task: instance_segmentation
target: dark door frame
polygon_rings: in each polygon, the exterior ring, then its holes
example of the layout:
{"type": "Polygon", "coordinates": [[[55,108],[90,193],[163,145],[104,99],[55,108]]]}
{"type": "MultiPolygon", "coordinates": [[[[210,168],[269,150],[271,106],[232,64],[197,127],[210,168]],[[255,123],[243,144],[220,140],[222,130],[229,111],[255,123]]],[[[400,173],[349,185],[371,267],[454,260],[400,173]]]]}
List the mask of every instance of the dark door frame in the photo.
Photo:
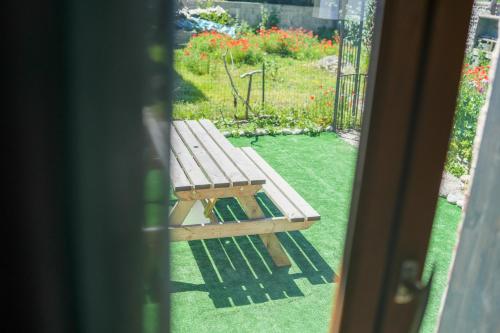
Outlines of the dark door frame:
{"type": "Polygon", "coordinates": [[[366,110],[361,137],[341,278],[336,297],[331,332],[410,332],[419,306],[416,300],[403,304],[397,304],[394,299],[403,262],[409,259],[418,264],[418,278],[421,276],[426,256],[453,119],[464,54],[467,30],[473,1],[435,0],[418,1],[384,0],[378,8],[375,27],[376,31],[369,75],[366,110]]]}

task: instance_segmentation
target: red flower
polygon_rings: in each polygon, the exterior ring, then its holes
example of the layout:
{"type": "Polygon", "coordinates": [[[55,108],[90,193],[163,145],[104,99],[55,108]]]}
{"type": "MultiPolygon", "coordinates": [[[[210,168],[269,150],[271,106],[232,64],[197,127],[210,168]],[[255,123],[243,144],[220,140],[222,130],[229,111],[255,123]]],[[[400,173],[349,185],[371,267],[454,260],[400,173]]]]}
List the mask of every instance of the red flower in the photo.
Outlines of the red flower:
{"type": "Polygon", "coordinates": [[[314,94],[313,96],[312,94],[310,97],[311,100],[314,100],[315,98],[314,94]]]}

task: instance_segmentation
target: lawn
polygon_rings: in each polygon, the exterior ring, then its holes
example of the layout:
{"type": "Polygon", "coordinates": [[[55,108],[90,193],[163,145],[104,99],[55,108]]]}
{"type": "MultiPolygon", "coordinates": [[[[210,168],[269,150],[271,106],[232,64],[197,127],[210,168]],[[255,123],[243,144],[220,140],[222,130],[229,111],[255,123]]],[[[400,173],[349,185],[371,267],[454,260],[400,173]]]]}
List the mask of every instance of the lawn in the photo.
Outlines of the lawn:
{"type": "MultiPolygon", "coordinates": [[[[305,231],[279,234],[279,238],[294,263],[291,268],[274,268],[258,237],[240,237],[211,240],[172,243],[171,249],[172,313],[172,332],[325,332],[330,318],[333,292],[342,257],[356,155],[356,149],[342,141],[334,133],[325,133],[315,137],[303,135],[250,138],[232,138],[232,143],[238,146],[253,146],[322,216],[322,220],[305,231]]],[[[422,332],[434,332],[440,299],[445,288],[453,248],[455,244],[457,227],[461,211],[440,198],[434,226],[428,262],[436,264],[436,274],[430,301],[422,332]]],[[[151,332],[157,320],[156,305],[148,299],[145,304],[145,332],[151,332]]],[[[151,174],[148,178],[148,197],[154,196],[158,179],[157,175],[151,174]]],[[[218,210],[223,216],[231,207],[231,201],[219,203],[218,210]]],[[[158,208],[150,204],[147,211],[152,217],[158,208]]],[[[149,224],[157,223],[149,217],[149,224]]]]}

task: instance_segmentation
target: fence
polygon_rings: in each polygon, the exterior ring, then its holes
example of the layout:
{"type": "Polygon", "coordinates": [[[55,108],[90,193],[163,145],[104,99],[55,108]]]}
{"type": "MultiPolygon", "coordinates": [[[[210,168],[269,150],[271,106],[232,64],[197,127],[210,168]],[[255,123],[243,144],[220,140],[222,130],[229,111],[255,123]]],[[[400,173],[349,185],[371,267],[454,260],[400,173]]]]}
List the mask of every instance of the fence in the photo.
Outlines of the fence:
{"type": "Polygon", "coordinates": [[[347,39],[341,39],[339,50],[338,67],[336,85],[335,101],[333,112],[333,126],[336,131],[351,129],[360,130],[364,106],[364,102],[366,90],[367,74],[360,74],[361,68],[362,45],[359,33],[358,40],[351,41],[347,39]]]}
{"type": "Polygon", "coordinates": [[[338,91],[338,102],[334,111],[333,120],[335,125],[335,129],[338,130],[352,129],[359,130],[361,129],[361,124],[364,107],[364,100],[366,91],[367,75],[365,74],[347,74],[342,76],[341,74],[337,89],[338,91]]]}
{"type": "Polygon", "coordinates": [[[210,70],[208,74],[197,75],[189,71],[182,62],[176,64],[177,78],[175,96],[174,115],[180,118],[197,118],[204,117],[212,119],[223,117],[227,119],[237,118],[244,119],[249,115],[273,114],[292,119],[308,119],[324,126],[330,125],[332,121],[332,112],[334,100],[335,76],[332,72],[318,66],[318,60],[299,60],[271,57],[264,62],[251,65],[232,66],[229,56],[226,70],[222,61],[214,61],[210,63],[210,70]]]}

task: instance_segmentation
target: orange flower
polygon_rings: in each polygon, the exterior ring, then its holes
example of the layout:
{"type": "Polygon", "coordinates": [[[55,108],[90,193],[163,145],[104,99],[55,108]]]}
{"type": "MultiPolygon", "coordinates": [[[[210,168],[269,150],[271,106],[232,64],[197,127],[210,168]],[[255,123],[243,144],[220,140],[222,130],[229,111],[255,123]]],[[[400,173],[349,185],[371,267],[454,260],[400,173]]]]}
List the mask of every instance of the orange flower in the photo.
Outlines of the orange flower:
{"type": "Polygon", "coordinates": [[[315,98],[314,94],[313,96],[312,94],[310,97],[311,100],[314,100],[315,98]]]}

